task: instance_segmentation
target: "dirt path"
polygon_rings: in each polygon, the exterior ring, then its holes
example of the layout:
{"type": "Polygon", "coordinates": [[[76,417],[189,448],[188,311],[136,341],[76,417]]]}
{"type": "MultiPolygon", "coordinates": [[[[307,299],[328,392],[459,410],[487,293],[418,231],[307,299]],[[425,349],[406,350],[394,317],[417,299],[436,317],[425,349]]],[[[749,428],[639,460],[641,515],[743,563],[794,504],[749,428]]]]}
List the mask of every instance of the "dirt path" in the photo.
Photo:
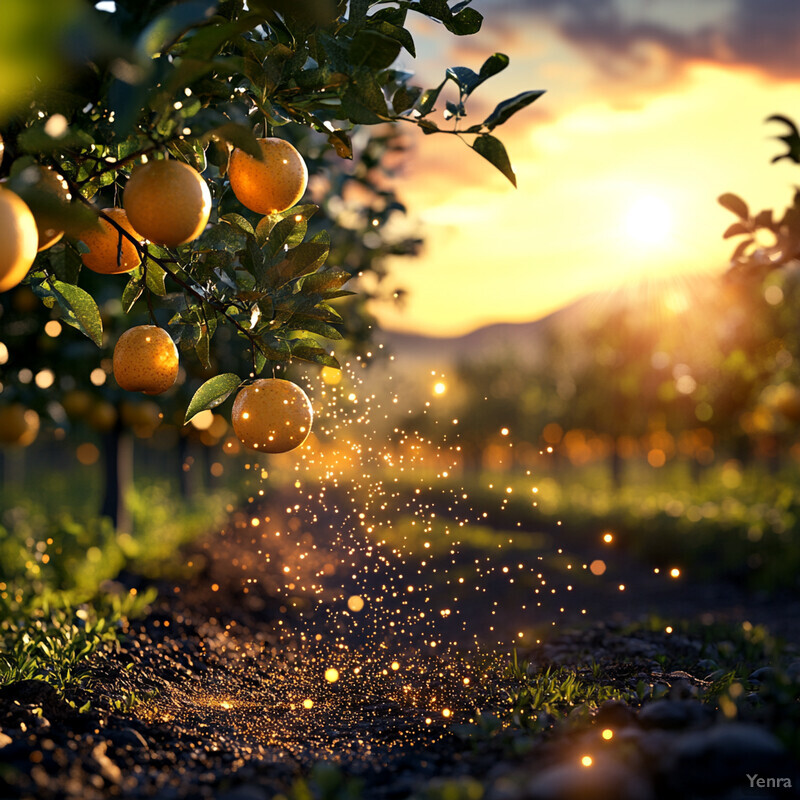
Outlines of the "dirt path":
{"type": "Polygon", "coordinates": [[[498,642],[569,663],[587,652],[626,664],[617,671],[621,685],[636,679],[702,686],[701,677],[664,675],[652,656],[669,648],[698,653],[700,646],[659,633],[638,641],[607,627],[564,641],[558,638],[571,623],[622,623],[656,612],[667,620],[702,617],[779,621],[792,611],[774,599],[757,603],[728,586],[670,580],[595,537],[555,526],[525,531],[506,518],[479,517],[490,538],[455,543],[459,524],[478,512],[456,507],[451,498],[398,494],[367,520],[346,491],[309,492],[301,489],[281,492],[234,515],[228,528],[197,545],[185,556],[194,576],[162,587],[162,599],[148,618],[132,627],[121,651],[95,658],[92,668],[93,712],[78,716],[50,698],[37,718],[37,699],[25,704],[0,701],[0,730],[21,732],[1,751],[0,782],[14,796],[89,798],[123,794],[127,797],[213,797],[219,800],[265,800],[283,792],[320,761],[337,765],[322,782],[363,781],[370,800],[408,797],[435,776],[489,779],[502,765],[511,770],[519,758],[500,737],[474,742],[460,736],[458,727],[474,720],[474,709],[497,701],[498,685],[484,686],[487,663],[463,656],[466,650],[496,651],[498,642]],[[389,528],[403,510],[423,530],[400,546],[389,528]],[[602,557],[608,570],[598,579],[581,566],[602,557]],[[120,713],[119,701],[136,696],[140,701],[130,713],[120,713]]]}

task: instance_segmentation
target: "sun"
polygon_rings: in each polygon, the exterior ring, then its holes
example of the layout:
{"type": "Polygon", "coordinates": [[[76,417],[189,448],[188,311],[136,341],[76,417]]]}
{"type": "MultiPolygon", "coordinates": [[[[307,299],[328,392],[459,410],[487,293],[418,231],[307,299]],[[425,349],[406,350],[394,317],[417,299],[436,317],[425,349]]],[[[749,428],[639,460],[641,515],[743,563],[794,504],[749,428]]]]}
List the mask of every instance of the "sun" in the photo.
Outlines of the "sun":
{"type": "Polygon", "coordinates": [[[637,243],[645,245],[659,245],[664,243],[669,239],[672,232],[673,224],[672,212],[670,206],[660,197],[648,195],[637,198],[629,207],[625,215],[622,225],[625,235],[637,243]]]}

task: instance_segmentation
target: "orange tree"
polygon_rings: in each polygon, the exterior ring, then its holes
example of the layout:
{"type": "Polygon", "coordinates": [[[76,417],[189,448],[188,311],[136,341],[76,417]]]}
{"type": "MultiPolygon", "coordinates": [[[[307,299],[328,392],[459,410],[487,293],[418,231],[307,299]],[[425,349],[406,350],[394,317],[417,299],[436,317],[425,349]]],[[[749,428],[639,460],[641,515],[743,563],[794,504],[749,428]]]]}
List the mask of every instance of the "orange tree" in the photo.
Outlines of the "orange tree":
{"type": "MultiPolygon", "coordinates": [[[[483,17],[466,2],[354,0],[336,3],[331,0],[192,0],[188,2],[121,0],[90,5],[78,0],[39,4],[11,0],[6,9],[0,61],[6,76],[0,95],[0,132],[4,146],[0,257],[0,292],[23,283],[65,322],[101,346],[107,321],[118,335],[126,326],[118,317],[164,326],[192,368],[190,386],[200,386],[187,403],[186,419],[223,401],[246,382],[295,360],[336,366],[329,340],[363,337],[366,327],[358,301],[334,308],[332,302],[352,293],[342,287],[365,267],[381,273],[385,254],[414,252],[415,243],[378,237],[366,262],[362,257],[368,228],[401,208],[390,191],[379,190],[374,179],[384,153],[398,138],[379,127],[377,137],[353,137],[359,126],[397,125],[457,136],[514,182],[514,173],[495,129],[543,93],[531,90],[499,103],[482,122],[466,125],[466,104],[475,89],[509,64],[506,55],[494,54],[477,69],[450,67],[439,85],[428,89],[412,84],[413,75],[393,67],[402,50],[414,57],[415,43],[406,21],[415,14],[430,18],[457,37],[477,33],[483,17]],[[344,231],[323,187],[341,193],[343,180],[360,182],[371,191],[367,218],[344,231]],[[269,193],[269,181],[297,184],[280,200],[263,205],[249,198],[269,193]],[[294,204],[304,195],[307,163],[327,178],[310,189],[315,203],[294,204]],[[30,217],[17,209],[16,194],[32,212],[38,235],[32,244],[30,217]],[[272,161],[267,146],[274,138],[285,156],[272,161]],[[92,273],[125,272],[123,279],[92,273]]],[[[13,387],[16,372],[3,375],[4,388],[13,387]]]]}
{"type": "MultiPolygon", "coordinates": [[[[409,83],[412,76],[391,67],[402,49],[414,56],[414,39],[405,24],[410,12],[427,15],[458,36],[476,33],[482,16],[463,2],[451,7],[443,0],[390,3],[377,0],[283,2],[272,0],[167,3],[120,0],[107,12],[70,2],[72,28],[81,30],[80,53],[65,69],[66,82],[56,87],[31,76],[33,88],[7,111],[2,128],[9,188],[27,200],[40,224],[44,215],[71,234],[39,254],[24,279],[47,306],[59,305],[66,321],[100,344],[103,320],[92,296],[80,287],[82,268],[87,262],[86,230],[97,230],[98,217],[118,240],[119,262],[130,243],[141,257],[120,297],[125,313],[144,300],[155,321],[159,308],[170,309],[169,331],[181,348],[194,350],[202,363],[210,365],[214,337],[221,326],[230,326],[248,350],[253,374],[294,359],[335,366],[335,359],[320,339],[339,339],[340,316],[329,303],[342,295],[351,273],[327,262],[331,236],[324,230],[305,240],[316,205],[293,205],[305,187],[303,180],[284,202],[246,207],[248,192],[238,191],[228,168],[255,175],[253,192],[267,193],[257,175],[274,176],[288,160],[283,156],[273,163],[263,147],[278,127],[287,126],[287,137],[298,126],[324,136],[341,158],[353,158],[351,132],[354,126],[403,121],[429,134],[441,131],[433,112],[446,83],[454,83],[458,99],[446,102],[447,133],[455,133],[514,180],[507,156],[493,129],[542,94],[529,91],[501,103],[483,122],[464,128],[465,103],[478,85],[507,66],[507,56],[493,54],[477,72],[461,66],[449,69],[441,85],[426,91],[409,83]],[[73,199],[68,204],[43,184],[41,165],[63,175],[73,199]],[[119,207],[120,200],[139,236],[104,209],[119,207]]],[[[219,401],[242,383],[236,375],[218,375],[204,386],[189,408],[190,415],[219,401]]]]}

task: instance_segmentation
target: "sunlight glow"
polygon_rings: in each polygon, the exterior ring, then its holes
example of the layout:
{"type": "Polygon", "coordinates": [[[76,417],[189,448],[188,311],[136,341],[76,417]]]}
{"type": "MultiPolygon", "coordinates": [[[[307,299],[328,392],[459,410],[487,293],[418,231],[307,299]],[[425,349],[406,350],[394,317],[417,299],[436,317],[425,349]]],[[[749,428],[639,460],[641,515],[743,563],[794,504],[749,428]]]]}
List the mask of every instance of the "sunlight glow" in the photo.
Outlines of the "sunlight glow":
{"type": "Polygon", "coordinates": [[[656,196],[641,196],[629,208],[624,219],[623,228],[626,235],[637,243],[645,245],[656,245],[665,243],[672,232],[672,213],[670,208],[664,200],[656,196]]]}

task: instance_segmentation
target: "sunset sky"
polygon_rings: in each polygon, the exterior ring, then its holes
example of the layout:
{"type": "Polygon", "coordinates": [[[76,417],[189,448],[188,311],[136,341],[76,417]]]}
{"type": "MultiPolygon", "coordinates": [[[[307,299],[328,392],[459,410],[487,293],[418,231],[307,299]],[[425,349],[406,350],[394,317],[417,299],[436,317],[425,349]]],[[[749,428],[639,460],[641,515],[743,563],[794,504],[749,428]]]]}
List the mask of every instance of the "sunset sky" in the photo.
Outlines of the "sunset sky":
{"type": "Polygon", "coordinates": [[[405,63],[426,87],[436,85],[451,64],[477,68],[495,50],[510,55],[510,67],[475,91],[473,120],[478,122],[497,102],[526,89],[547,89],[547,94],[498,130],[518,175],[518,189],[454,137],[414,135],[415,152],[399,182],[398,191],[422,226],[427,243],[421,259],[396,261],[391,281],[410,291],[404,310],[375,309],[385,327],[444,335],[462,334],[488,322],[533,320],[587,293],[679,273],[722,273],[733,246],[720,238],[733,217],[715,202],[724,191],[738,192],[754,206],[783,209],[800,179],[800,168],[787,162],[768,164],[785,146],[771,137],[785,132],[780,124],[763,122],[770,114],[800,115],[800,2],[788,0],[477,0],[473,4],[487,19],[476,37],[457,38],[425,19],[414,26],[419,58],[405,63]]]}

